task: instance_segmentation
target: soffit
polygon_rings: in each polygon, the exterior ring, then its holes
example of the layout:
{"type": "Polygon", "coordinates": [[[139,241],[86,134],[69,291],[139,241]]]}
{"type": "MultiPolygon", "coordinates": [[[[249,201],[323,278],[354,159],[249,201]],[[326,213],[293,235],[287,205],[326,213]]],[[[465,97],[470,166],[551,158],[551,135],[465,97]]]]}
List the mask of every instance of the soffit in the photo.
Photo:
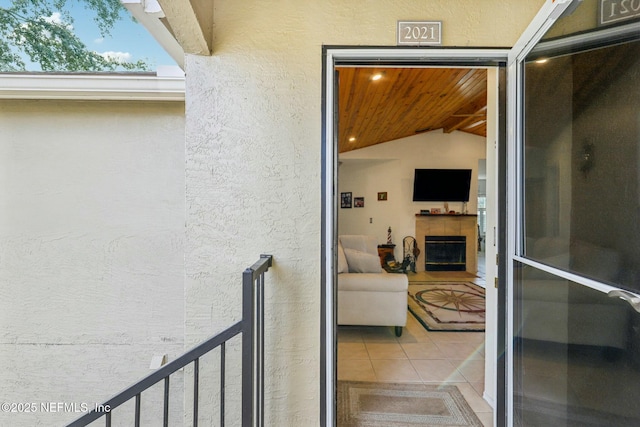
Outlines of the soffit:
{"type": "Polygon", "coordinates": [[[434,130],[442,129],[446,134],[457,130],[486,137],[487,76],[487,70],[480,68],[386,68],[364,67],[338,67],[339,77],[339,123],[338,139],[339,152],[345,152],[434,130]],[[372,75],[383,74],[379,80],[372,80],[372,75]]]}

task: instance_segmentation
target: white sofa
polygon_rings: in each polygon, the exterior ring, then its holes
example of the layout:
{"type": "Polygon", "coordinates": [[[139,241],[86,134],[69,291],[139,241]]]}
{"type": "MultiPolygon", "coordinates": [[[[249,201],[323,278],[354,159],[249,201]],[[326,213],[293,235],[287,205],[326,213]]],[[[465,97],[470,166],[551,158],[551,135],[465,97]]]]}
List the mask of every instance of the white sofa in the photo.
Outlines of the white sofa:
{"type": "Polygon", "coordinates": [[[380,260],[377,250],[377,241],[375,237],[360,235],[341,235],[338,240],[338,296],[337,300],[338,312],[338,325],[394,326],[396,335],[401,336],[402,328],[406,325],[407,311],[408,277],[404,274],[388,273],[381,268],[380,260]]]}
{"type": "MultiPolygon", "coordinates": [[[[630,317],[628,308],[625,303],[617,299],[610,298],[605,294],[536,270],[526,270],[523,277],[525,286],[519,298],[523,299],[522,323],[515,334],[523,338],[570,344],[575,344],[626,349],[629,338],[630,317]]],[[[546,264],[615,283],[621,269],[621,260],[619,254],[612,249],[600,247],[586,242],[551,238],[542,238],[528,243],[529,254],[546,264]]]]}

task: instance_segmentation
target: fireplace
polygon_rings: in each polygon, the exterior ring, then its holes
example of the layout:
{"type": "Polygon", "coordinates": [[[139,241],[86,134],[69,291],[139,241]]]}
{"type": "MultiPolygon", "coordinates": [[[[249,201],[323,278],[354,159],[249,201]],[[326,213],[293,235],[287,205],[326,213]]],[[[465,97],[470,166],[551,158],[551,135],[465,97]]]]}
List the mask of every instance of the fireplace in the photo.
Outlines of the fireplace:
{"type": "Polygon", "coordinates": [[[425,271],[466,271],[466,236],[425,236],[425,271]]]}
{"type": "MultiPolygon", "coordinates": [[[[415,223],[415,235],[420,252],[417,257],[416,262],[416,267],[417,271],[425,271],[426,261],[426,236],[447,237],[446,241],[451,241],[450,236],[454,236],[455,240],[464,237],[466,249],[464,261],[466,266],[465,271],[475,275],[477,271],[477,215],[433,214],[423,215],[417,213],[415,223]]],[[[450,265],[443,268],[451,269],[450,265]]]]}

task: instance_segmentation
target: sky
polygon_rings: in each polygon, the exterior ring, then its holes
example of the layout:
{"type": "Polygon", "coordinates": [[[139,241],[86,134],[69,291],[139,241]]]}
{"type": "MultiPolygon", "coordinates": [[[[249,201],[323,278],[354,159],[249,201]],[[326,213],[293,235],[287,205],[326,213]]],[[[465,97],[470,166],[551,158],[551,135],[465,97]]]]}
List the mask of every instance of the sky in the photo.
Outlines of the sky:
{"type": "MultiPolygon", "coordinates": [[[[132,19],[131,15],[125,8],[122,13],[120,21],[116,23],[109,36],[103,38],[93,19],[94,13],[85,9],[82,0],[70,0],[67,5],[67,9],[74,19],[73,28],[77,36],[85,43],[88,48],[101,54],[111,52],[115,56],[128,58],[132,61],[143,60],[149,65],[151,71],[155,71],[158,66],[176,66],[175,61],[168,55],[143,26],[132,19]]],[[[28,71],[39,71],[39,65],[27,62],[28,71]]],[[[10,5],[12,0],[0,0],[0,7],[10,5]]],[[[56,20],[55,12],[51,19],[56,20]]]]}

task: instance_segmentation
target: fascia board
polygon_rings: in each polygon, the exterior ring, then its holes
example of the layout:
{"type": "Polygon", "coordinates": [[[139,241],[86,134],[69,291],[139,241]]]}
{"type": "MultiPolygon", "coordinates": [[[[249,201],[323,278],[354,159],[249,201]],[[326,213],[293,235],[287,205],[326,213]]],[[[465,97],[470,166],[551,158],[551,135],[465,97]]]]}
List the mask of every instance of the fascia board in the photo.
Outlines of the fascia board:
{"type": "Polygon", "coordinates": [[[185,101],[185,77],[158,77],[154,75],[120,75],[98,74],[82,75],[33,73],[15,74],[10,74],[0,74],[0,99],[57,99],[80,100],[118,100],[143,101],[147,100],[164,101],[185,101]]]}
{"type": "Polygon", "coordinates": [[[121,0],[121,3],[128,9],[131,14],[152,36],[175,61],[184,71],[184,51],[174,36],[161,20],[165,15],[157,2],[148,2],[143,5],[140,0],[121,0]]]}

